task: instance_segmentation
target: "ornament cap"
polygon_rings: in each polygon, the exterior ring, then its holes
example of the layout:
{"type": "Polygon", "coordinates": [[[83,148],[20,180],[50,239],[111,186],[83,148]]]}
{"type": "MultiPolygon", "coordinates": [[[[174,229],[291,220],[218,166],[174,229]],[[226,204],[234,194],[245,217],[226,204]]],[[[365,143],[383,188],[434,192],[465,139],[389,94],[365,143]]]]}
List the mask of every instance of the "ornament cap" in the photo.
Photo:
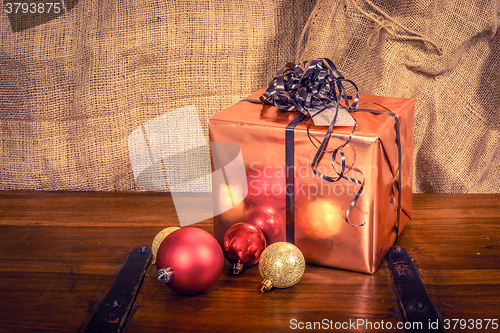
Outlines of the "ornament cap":
{"type": "Polygon", "coordinates": [[[273,284],[271,280],[269,279],[265,279],[262,283],[263,285],[261,289],[262,294],[263,293],[267,290],[270,290],[273,286],[273,284]]]}
{"type": "Polygon", "coordinates": [[[172,281],[174,274],[171,268],[169,267],[164,267],[158,271],[158,281],[165,283],[168,283],[172,281]]]}
{"type": "Polygon", "coordinates": [[[242,272],[244,265],[239,261],[235,263],[234,262],[233,269],[233,274],[236,275],[240,274],[242,272]]]}

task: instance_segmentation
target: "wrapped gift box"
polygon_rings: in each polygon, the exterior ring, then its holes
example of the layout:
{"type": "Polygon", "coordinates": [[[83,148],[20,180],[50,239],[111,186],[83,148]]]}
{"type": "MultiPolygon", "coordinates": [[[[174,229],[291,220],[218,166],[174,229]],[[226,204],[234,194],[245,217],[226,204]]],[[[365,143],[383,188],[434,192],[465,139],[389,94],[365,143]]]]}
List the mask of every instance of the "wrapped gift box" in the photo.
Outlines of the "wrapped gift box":
{"type": "MultiPolygon", "coordinates": [[[[385,110],[383,106],[399,117],[401,156],[399,169],[397,138],[394,118],[386,114],[355,110],[351,112],[358,124],[348,145],[344,147],[346,176],[360,181],[364,186],[360,196],[348,214],[348,224],[344,217],[361,185],[343,178],[331,183],[314,174],[311,168],[313,158],[326,132],[327,126],[316,126],[303,120],[295,129],[294,134],[294,217],[287,227],[285,203],[286,183],[285,148],[285,130],[288,124],[301,113],[281,111],[274,106],[245,101],[240,102],[209,118],[209,134],[211,143],[229,142],[238,146],[245,166],[246,188],[226,177],[213,182],[215,213],[223,212],[214,217],[215,236],[222,246],[223,235],[234,223],[247,222],[259,226],[266,236],[268,243],[286,240],[286,229],[292,227],[295,235],[292,241],[302,251],[307,263],[368,273],[372,274],[391,246],[410,219],[411,212],[412,184],[413,115],[414,99],[368,96],[360,96],[358,104],[360,109],[385,110]],[[399,224],[397,220],[398,202],[398,169],[401,173],[401,206],[399,224]],[[228,201],[232,208],[227,210],[221,209],[228,201]]],[[[333,169],[331,151],[343,144],[351,134],[352,126],[335,126],[327,146],[316,167],[319,172],[334,178],[340,170],[341,158],[337,156],[333,169]]],[[[224,149],[211,149],[214,170],[222,167],[213,161],[228,160],[224,149]]],[[[265,89],[247,97],[257,101],[265,89]]]]}

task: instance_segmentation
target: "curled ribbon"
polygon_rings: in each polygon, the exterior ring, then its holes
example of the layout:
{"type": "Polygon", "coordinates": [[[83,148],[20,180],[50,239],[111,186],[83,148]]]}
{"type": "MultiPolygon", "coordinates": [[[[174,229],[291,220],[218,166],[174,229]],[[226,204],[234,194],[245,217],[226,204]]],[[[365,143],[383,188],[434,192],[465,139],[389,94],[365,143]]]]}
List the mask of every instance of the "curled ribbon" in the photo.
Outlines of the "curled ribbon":
{"type": "Polygon", "coordinates": [[[260,98],[262,103],[272,104],[279,109],[287,111],[299,111],[307,116],[313,117],[328,108],[332,107],[339,108],[339,97],[344,99],[345,104],[350,111],[354,109],[358,102],[359,96],[357,93],[355,98],[349,106],[349,97],[342,82],[348,82],[354,86],[358,92],[356,85],[351,81],[344,78],[330,59],[325,58],[311,61],[305,61],[296,65],[289,63],[279,70],[266,91],[260,98]],[[307,70],[302,69],[307,66],[307,70]]]}
{"type": "MultiPolygon", "coordinates": [[[[361,185],[345,214],[345,221],[351,226],[362,226],[366,223],[352,224],[348,218],[351,211],[362,193],[364,186],[364,181],[348,177],[345,173],[346,169],[345,156],[342,150],[350,141],[357,125],[355,120],[351,133],[343,144],[332,151],[325,151],[329,138],[337,120],[339,107],[345,108],[350,112],[356,109],[359,98],[358,87],[350,80],[345,79],[336,68],[330,59],[325,58],[306,62],[302,62],[297,65],[289,63],[279,70],[276,76],[271,82],[268,88],[260,98],[261,103],[271,104],[284,111],[299,111],[303,113],[288,125],[285,138],[286,152],[287,188],[293,188],[294,180],[294,149],[293,130],[305,117],[310,117],[307,129],[309,140],[316,146],[312,140],[309,131],[310,120],[330,107],[335,109],[334,116],[317,151],[311,164],[312,171],[317,176],[329,182],[334,182],[344,179],[361,185]],[[316,168],[320,156],[325,153],[332,153],[331,164],[338,177],[333,178],[320,173],[316,168]],[[355,98],[348,96],[343,82],[351,84],[356,91],[355,98]],[[340,172],[336,171],[335,164],[338,153],[341,160],[340,164],[341,168],[340,172]],[[306,71],[302,67],[307,67],[306,71]],[[344,105],[339,104],[343,101],[344,105]]],[[[293,226],[294,194],[287,191],[287,241],[293,241],[293,228],[289,228],[291,223],[293,226]]]]}

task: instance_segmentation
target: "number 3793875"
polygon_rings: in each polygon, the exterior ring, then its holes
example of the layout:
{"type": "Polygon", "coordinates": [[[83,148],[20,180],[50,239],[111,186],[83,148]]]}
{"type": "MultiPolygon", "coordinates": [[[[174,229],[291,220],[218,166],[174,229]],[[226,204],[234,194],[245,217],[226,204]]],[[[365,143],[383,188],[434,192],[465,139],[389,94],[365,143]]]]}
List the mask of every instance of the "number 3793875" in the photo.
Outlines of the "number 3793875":
{"type": "Polygon", "coordinates": [[[488,329],[497,330],[499,327],[498,319],[444,319],[443,322],[444,327],[446,330],[451,329],[463,329],[461,330],[470,329],[474,329],[479,330],[483,329],[487,330],[488,329]]]}
{"type": "Polygon", "coordinates": [[[30,13],[31,14],[46,14],[53,13],[57,14],[61,12],[61,3],[57,2],[53,3],[49,2],[46,3],[42,2],[36,2],[38,3],[33,2],[29,3],[25,2],[15,2],[11,3],[5,3],[6,14],[22,14],[20,13],[26,14],[30,13]]]}

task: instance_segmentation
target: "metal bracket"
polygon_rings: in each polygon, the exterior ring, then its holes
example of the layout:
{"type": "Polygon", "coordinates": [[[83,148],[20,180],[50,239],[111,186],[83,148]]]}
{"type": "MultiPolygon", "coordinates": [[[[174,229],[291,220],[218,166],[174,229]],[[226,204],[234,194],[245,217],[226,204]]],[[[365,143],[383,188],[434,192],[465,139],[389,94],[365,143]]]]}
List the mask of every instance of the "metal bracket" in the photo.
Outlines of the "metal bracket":
{"type": "Polygon", "coordinates": [[[110,332],[123,332],[131,313],[134,303],[143,281],[148,267],[152,258],[152,252],[150,248],[146,247],[138,247],[131,251],[114,282],[104,299],[92,317],[84,332],[87,333],[110,332]]]}
{"type": "Polygon", "coordinates": [[[404,248],[397,247],[391,248],[386,257],[389,266],[391,278],[393,282],[395,293],[403,320],[405,324],[405,330],[407,333],[418,332],[445,332],[443,325],[427,291],[408,252],[404,248]]]}

